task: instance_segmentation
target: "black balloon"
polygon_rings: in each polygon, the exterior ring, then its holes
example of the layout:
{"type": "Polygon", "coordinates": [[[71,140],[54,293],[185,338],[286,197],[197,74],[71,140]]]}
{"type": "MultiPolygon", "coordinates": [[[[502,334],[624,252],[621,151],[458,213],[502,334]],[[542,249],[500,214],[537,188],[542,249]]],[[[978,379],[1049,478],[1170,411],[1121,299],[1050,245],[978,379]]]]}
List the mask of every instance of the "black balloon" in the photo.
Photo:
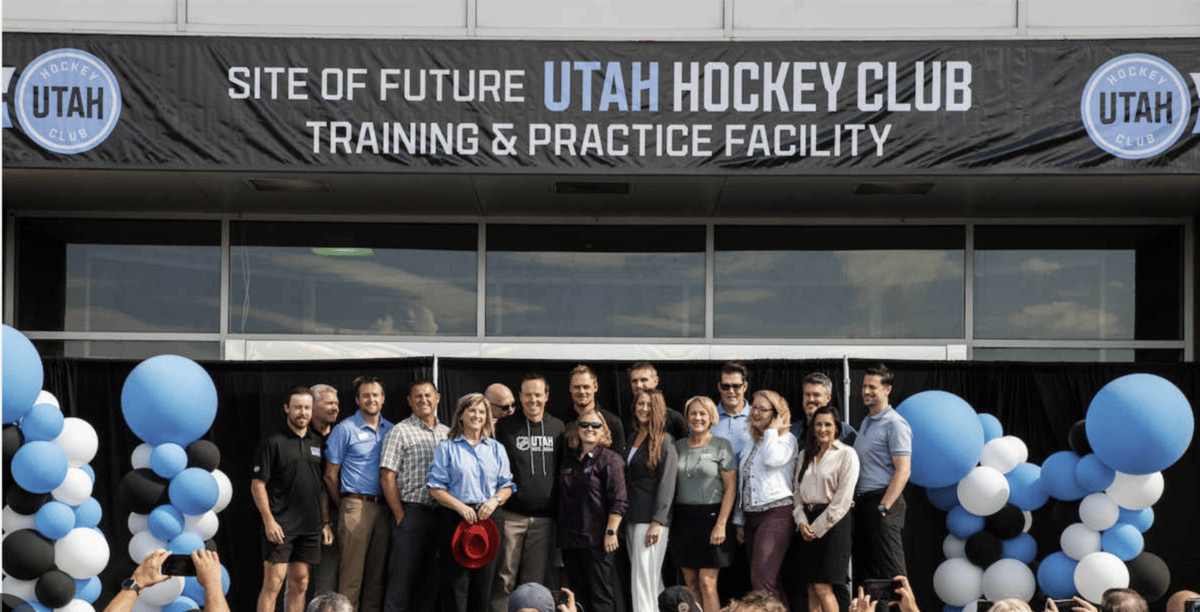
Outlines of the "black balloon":
{"type": "Polygon", "coordinates": [[[1001,540],[1007,540],[1015,537],[1023,531],[1025,521],[1023,511],[1011,504],[1006,504],[1001,510],[985,518],[985,529],[1001,540]]]}
{"type": "Polygon", "coordinates": [[[1086,426],[1086,419],[1081,419],[1071,426],[1069,431],[1068,442],[1071,450],[1081,457],[1093,452],[1087,439],[1086,426]]]}
{"type": "Polygon", "coordinates": [[[1138,592],[1150,603],[1160,599],[1166,594],[1170,584],[1170,572],[1166,562],[1153,553],[1143,552],[1136,557],[1126,563],[1130,576],[1130,588],[1138,592]]]}
{"type": "Polygon", "coordinates": [[[17,425],[11,424],[3,426],[3,434],[2,438],[3,450],[3,461],[5,472],[7,473],[11,464],[11,460],[21,445],[24,441],[23,434],[17,425]]]}
{"type": "Polygon", "coordinates": [[[188,459],[188,467],[198,467],[208,471],[212,471],[218,468],[220,463],[220,452],[216,445],[212,442],[207,440],[198,440],[187,446],[186,451],[188,459]]]}
{"type": "Polygon", "coordinates": [[[965,549],[967,559],[977,566],[985,569],[995,562],[999,560],[1002,554],[1002,541],[993,534],[987,531],[981,531],[972,535],[966,540],[965,549]]]}
{"type": "Polygon", "coordinates": [[[1079,507],[1080,509],[1080,501],[1067,501],[1050,499],[1051,516],[1051,520],[1056,531],[1060,533],[1071,525],[1080,522],[1079,507]]]}
{"type": "Polygon", "coordinates": [[[3,569],[6,574],[20,580],[36,580],[53,567],[54,557],[54,547],[52,541],[42,536],[32,529],[22,529],[6,535],[3,541],[3,569]]]}
{"type": "Polygon", "coordinates": [[[148,514],[158,506],[166,502],[169,481],[157,475],[150,468],[140,468],[127,473],[122,479],[119,486],[119,497],[130,506],[131,511],[143,514],[148,514]]]}
{"type": "Polygon", "coordinates": [[[11,507],[13,511],[23,515],[34,515],[45,503],[51,499],[51,493],[33,493],[14,485],[6,489],[5,496],[7,505],[11,507]]]}
{"type": "Polygon", "coordinates": [[[39,601],[50,608],[59,608],[66,605],[74,598],[76,591],[76,584],[72,578],[60,570],[51,570],[42,575],[38,580],[35,586],[35,592],[39,601]]]}
{"type": "Polygon", "coordinates": [[[204,546],[206,550],[210,551],[217,552],[217,545],[214,539],[209,539],[204,541],[204,546]]]}

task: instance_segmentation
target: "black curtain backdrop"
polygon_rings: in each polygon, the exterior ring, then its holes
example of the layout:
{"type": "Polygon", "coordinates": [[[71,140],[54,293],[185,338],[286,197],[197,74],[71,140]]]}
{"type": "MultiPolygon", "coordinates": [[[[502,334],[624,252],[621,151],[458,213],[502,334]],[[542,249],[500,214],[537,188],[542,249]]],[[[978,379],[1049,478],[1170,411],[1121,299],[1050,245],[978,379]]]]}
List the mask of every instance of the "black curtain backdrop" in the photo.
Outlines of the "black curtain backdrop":
{"type": "MultiPolygon", "coordinates": [[[[280,424],[284,394],[294,386],[323,382],[338,387],[343,419],[355,410],[350,383],[357,375],[370,374],[383,379],[386,397],[384,417],[397,422],[411,414],[405,399],[410,382],[434,376],[434,358],[320,362],[203,362],[218,388],[219,408],[212,430],[205,436],[222,449],[221,468],[233,482],[234,500],[221,516],[221,528],[214,540],[233,579],[229,601],[236,610],[252,610],[261,584],[260,521],[248,493],[250,456],[263,432],[280,424]]],[[[945,390],[961,396],[979,412],[996,415],[1007,433],[1021,437],[1029,447],[1029,461],[1038,464],[1055,451],[1069,449],[1066,436],[1072,424],[1084,417],[1091,398],[1106,383],[1127,373],[1156,373],[1179,386],[1195,408],[1200,398],[1200,368],[1195,364],[1092,364],[890,361],[897,378],[891,397],[893,406],[921,390],[945,390]]],[[[101,575],[106,589],[97,603],[103,607],[134,566],[128,557],[127,510],[116,496],[121,477],[130,470],[129,454],[139,442],[120,416],[120,390],[135,362],[54,358],[45,360],[45,388],[58,397],[66,415],[84,418],[96,428],[102,446],[92,465],[98,475],[94,495],[105,509],[101,524],[112,549],[110,565],[101,575]]],[[[1164,558],[1172,572],[1171,591],[1200,586],[1200,555],[1196,555],[1196,483],[1200,481],[1200,452],[1194,443],[1181,460],[1164,472],[1166,487],[1161,500],[1154,507],[1155,523],[1145,535],[1145,549],[1164,558]]],[[[436,361],[437,383],[443,397],[438,415],[446,422],[458,397],[496,382],[506,383],[517,396],[524,373],[536,371],[546,375],[551,387],[549,411],[561,417],[569,416],[568,372],[580,361],[446,358],[436,361]]],[[[909,570],[922,610],[934,612],[942,606],[933,593],[932,574],[943,559],[940,547],[946,534],[945,513],[931,506],[920,486],[906,489],[909,508],[905,537],[909,570]]],[[[842,404],[842,360],[758,360],[742,362],[751,370],[750,390],[771,389],[782,393],[798,416],[802,377],[810,371],[824,371],[835,382],[835,403],[842,404]]],[[[655,362],[668,405],[677,409],[692,395],[715,397],[720,361],[655,362]]],[[[631,393],[628,383],[628,361],[585,361],[599,376],[598,402],[628,422],[631,393]]],[[[1053,521],[1053,500],[1033,515],[1039,559],[1059,549],[1058,538],[1062,528],[1053,521]]],[[[863,370],[874,361],[850,360],[849,421],[857,427],[864,415],[858,392],[863,370]]],[[[1161,611],[1164,600],[1151,607],[1161,611]]]]}

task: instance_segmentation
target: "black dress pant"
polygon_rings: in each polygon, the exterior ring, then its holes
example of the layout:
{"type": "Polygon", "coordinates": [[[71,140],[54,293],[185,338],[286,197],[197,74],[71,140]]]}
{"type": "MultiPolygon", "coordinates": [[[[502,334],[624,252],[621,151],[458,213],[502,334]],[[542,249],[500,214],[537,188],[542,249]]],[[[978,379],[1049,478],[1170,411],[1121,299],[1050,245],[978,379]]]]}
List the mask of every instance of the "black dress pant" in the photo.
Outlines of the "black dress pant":
{"type": "Polygon", "coordinates": [[[899,575],[907,575],[903,546],[902,532],[905,519],[906,505],[903,496],[899,497],[884,517],[878,509],[885,490],[864,493],[855,497],[855,504],[852,511],[854,519],[852,562],[855,585],[860,584],[865,579],[891,579],[899,575]]]}
{"type": "Polygon", "coordinates": [[[583,609],[589,612],[624,612],[624,598],[615,568],[615,553],[606,553],[602,544],[591,548],[562,550],[564,568],[570,588],[575,593],[577,601],[583,604],[583,609]]]}
{"type": "Polygon", "coordinates": [[[438,540],[436,545],[439,550],[442,586],[442,597],[441,608],[443,612],[480,612],[488,609],[491,595],[492,581],[496,566],[496,559],[478,569],[467,568],[459,564],[451,553],[451,544],[455,530],[462,519],[458,513],[441,507],[438,518],[438,540]]]}

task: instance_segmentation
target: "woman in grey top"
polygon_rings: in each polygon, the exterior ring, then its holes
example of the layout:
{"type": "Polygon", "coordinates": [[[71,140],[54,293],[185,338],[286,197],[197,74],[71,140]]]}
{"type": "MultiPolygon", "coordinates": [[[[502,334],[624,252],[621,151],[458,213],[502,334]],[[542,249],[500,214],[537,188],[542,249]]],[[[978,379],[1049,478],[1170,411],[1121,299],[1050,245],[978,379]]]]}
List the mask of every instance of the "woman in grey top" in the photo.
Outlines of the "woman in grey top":
{"type": "Polygon", "coordinates": [[[657,598],[663,588],[661,571],[666,552],[677,471],[677,457],[674,438],[665,432],[666,406],[662,393],[655,389],[644,389],[635,393],[633,410],[635,430],[629,438],[626,472],[626,483],[629,506],[625,515],[627,543],[632,573],[632,599],[634,612],[654,612],[658,609],[657,598]]]}
{"type": "Polygon", "coordinates": [[[706,610],[720,610],[716,586],[719,568],[730,565],[732,553],[732,542],[726,540],[726,529],[733,508],[736,492],[736,462],[731,441],[712,435],[711,428],[717,424],[719,418],[715,404],[707,397],[697,396],[687,400],[684,413],[692,432],[688,438],[675,443],[678,459],[674,521],[675,529],[669,545],[674,563],[682,569],[686,584],[706,610]]]}

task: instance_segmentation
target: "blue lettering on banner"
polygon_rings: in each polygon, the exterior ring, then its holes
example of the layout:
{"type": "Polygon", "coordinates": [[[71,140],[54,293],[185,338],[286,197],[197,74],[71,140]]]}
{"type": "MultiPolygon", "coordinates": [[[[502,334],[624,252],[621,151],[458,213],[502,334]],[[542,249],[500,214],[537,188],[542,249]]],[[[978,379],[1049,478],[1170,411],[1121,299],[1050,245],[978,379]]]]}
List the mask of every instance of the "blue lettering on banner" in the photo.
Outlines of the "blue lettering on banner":
{"type": "Polygon", "coordinates": [[[42,54],[24,68],[11,98],[19,124],[28,136],[45,149],[62,154],[75,154],[87,151],[102,143],[117,125],[122,106],[120,89],[114,74],[105,63],[92,54],[76,49],[59,49],[42,54]]]}
{"type": "Polygon", "coordinates": [[[1185,131],[1191,108],[1191,93],[1182,76],[1172,65],[1155,56],[1140,53],[1123,55],[1109,61],[1095,71],[1085,86],[1081,101],[1081,117],[1091,139],[1106,152],[1124,159],[1143,159],[1160,154],[1177,142],[1185,131]]]}

